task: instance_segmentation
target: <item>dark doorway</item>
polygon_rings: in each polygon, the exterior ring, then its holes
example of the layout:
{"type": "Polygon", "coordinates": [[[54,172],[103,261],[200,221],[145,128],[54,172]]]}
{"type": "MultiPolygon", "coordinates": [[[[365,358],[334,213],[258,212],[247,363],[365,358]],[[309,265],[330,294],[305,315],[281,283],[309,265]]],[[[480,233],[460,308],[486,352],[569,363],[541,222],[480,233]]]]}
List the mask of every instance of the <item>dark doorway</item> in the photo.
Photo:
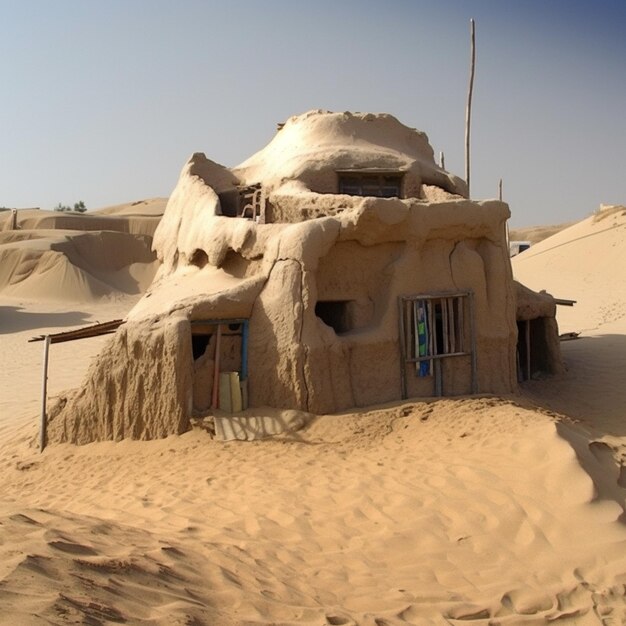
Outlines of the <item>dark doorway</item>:
{"type": "Polygon", "coordinates": [[[518,381],[530,380],[540,374],[553,374],[548,342],[548,331],[546,319],[542,317],[529,320],[521,320],[517,322],[518,332],[517,350],[518,372],[518,381]]]}

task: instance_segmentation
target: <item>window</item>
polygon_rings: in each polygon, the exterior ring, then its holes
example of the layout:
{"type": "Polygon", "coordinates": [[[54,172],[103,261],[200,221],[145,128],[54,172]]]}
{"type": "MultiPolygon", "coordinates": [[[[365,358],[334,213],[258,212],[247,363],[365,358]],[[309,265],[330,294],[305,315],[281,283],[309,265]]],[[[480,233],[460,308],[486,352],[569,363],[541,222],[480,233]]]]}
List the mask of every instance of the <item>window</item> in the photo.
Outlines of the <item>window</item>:
{"type": "Polygon", "coordinates": [[[339,180],[339,193],[358,196],[368,196],[389,198],[392,197],[401,197],[401,193],[402,173],[381,173],[350,171],[338,172],[339,180]]]}
{"type": "Polygon", "coordinates": [[[353,326],[349,308],[351,301],[317,301],[315,308],[315,315],[319,318],[328,326],[332,327],[337,334],[342,334],[351,330],[353,326]]]}
{"type": "Polygon", "coordinates": [[[464,322],[465,311],[464,300],[468,297],[464,295],[455,295],[451,296],[417,296],[403,299],[403,313],[404,340],[407,360],[415,361],[419,366],[417,373],[421,376],[432,375],[432,357],[447,356],[466,353],[466,346],[464,322]]]}
{"type": "Polygon", "coordinates": [[[470,357],[472,393],[476,393],[476,368],[475,337],[472,292],[462,292],[416,295],[399,298],[400,351],[402,362],[402,397],[406,399],[407,385],[406,377],[408,366],[413,367],[417,377],[435,376],[436,395],[442,395],[442,377],[441,360],[454,357],[470,357]]]}

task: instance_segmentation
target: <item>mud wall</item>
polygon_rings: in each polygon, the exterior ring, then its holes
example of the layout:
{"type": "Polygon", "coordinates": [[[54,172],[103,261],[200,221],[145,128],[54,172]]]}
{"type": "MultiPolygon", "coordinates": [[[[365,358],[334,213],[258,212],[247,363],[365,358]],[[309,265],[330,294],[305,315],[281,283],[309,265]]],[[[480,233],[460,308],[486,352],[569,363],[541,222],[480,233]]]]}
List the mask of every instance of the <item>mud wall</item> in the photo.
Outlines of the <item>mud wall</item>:
{"type": "Polygon", "coordinates": [[[189,322],[183,317],[173,317],[152,325],[148,321],[123,325],[111,338],[98,358],[89,369],[86,379],[79,391],[51,409],[47,441],[83,444],[93,441],[131,439],[155,439],[183,433],[190,428],[189,419],[191,412],[191,336],[189,322]]]}

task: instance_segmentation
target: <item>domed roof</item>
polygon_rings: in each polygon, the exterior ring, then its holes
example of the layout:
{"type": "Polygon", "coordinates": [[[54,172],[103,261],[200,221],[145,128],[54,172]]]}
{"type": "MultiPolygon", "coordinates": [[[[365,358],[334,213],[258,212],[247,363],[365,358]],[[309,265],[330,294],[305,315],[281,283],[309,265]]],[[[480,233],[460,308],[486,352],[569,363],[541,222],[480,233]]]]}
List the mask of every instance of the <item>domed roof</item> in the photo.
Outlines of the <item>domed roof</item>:
{"type": "Polygon", "coordinates": [[[425,133],[408,127],[389,114],[355,113],[346,112],[340,113],[318,110],[314,110],[288,119],[267,146],[233,169],[233,173],[245,184],[261,183],[269,187],[276,187],[289,180],[307,180],[313,173],[326,170],[367,169],[410,171],[417,173],[424,182],[441,186],[452,192],[464,195],[465,184],[462,180],[444,171],[435,163],[433,150],[425,133]]]}

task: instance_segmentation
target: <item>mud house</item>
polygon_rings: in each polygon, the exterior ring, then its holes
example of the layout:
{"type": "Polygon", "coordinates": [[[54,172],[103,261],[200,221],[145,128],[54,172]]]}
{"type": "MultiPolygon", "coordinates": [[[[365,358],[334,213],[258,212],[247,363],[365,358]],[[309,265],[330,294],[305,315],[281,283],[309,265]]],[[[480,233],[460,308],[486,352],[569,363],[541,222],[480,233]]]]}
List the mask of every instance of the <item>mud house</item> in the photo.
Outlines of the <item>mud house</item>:
{"type": "Polygon", "coordinates": [[[49,438],[82,443],[96,439],[153,438],[188,430],[190,416],[218,407],[232,409],[266,406],[322,413],[410,397],[513,392],[520,376],[531,375],[535,367],[551,372],[560,368],[553,300],[513,283],[506,232],[509,207],[498,200],[468,200],[464,181],[437,166],[425,134],[405,126],[391,116],[313,111],[289,119],[266,147],[239,166],[228,170],[197,152],[184,167],[153,241],[161,265],[155,281],[90,369],[83,387],[55,409],[49,438]],[[518,323],[533,320],[533,337],[518,350],[518,323]]]}

